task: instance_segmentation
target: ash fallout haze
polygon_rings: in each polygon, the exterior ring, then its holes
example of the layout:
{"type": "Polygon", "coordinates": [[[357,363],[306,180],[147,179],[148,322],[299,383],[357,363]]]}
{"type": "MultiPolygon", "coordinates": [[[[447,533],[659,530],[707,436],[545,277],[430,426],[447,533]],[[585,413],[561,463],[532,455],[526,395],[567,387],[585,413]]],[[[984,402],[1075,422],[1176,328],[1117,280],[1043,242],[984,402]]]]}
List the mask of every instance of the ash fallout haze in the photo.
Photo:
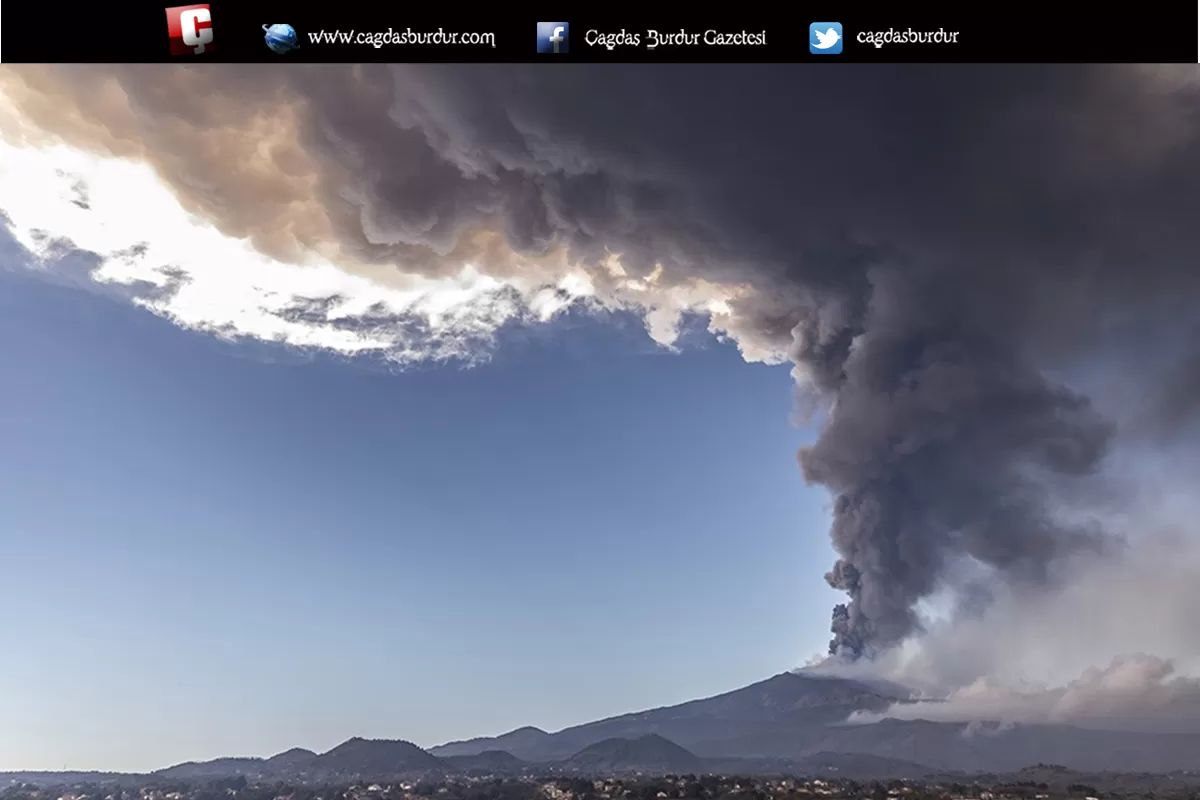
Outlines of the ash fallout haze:
{"type": "MultiPolygon", "coordinates": [[[[28,677],[63,658],[86,662],[100,635],[76,653],[40,646],[37,632],[89,601],[76,591],[1,590],[27,672],[0,667],[0,738],[25,760],[0,768],[128,766],[335,743],[364,727],[431,745],[528,723],[566,725],[724,690],[809,661],[799,674],[889,682],[912,694],[847,715],[856,727],[913,719],[1200,735],[1200,446],[1200,87],[1193,67],[977,66],[346,66],[2,66],[0,70],[0,275],[7,301],[5,371],[36,397],[75,397],[51,409],[5,400],[5,431],[25,443],[0,456],[14,499],[77,528],[53,560],[131,563],[134,539],[111,531],[134,524],[179,572],[205,571],[174,538],[194,523],[135,480],[69,524],[56,506],[78,502],[89,479],[120,485],[105,463],[132,463],[178,439],[178,496],[213,481],[180,465],[205,448],[186,429],[228,419],[244,505],[197,503],[203,526],[226,531],[227,563],[258,570],[222,576],[248,618],[284,604],[275,575],[301,569],[324,599],[281,616],[296,652],[353,649],[406,625],[391,659],[430,667],[370,684],[389,698],[354,717],[319,698],[366,666],[333,659],[290,699],[304,723],[256,721],[240,735],[238,674],[259,675],[253,638],[221,668],[232,682],[198,727],[149,760],[30,733],[55,685],[28,677]],[[430,677],[445,669],[495,688],[532,669],[577,675],[551,705],[446,715],[457,690],[430,677]],[[555,604],[577,616],[511,648],[477,637],[506,612],[536,628],[555,604]],[[96,314],[164,343],[89,367],[69,352],[113,352],[96,314]],[[340,635],[355,596],[391,608],[360,641],[340,635]],[[104,451],[51,480],[32,475],[55,449],[104,451]],[[423,578],[466,593],[453,613],[408,593],[423,578]],[[328,529],[287,532],[297,506],[320,495],[328,529]],[[75,415],[73,445],[16,434],[55,426],[51,413],[75,415]],[[436,501],[419,537],[406,524],[423,498],[407,476],[424,476],[436,501]],[[184,349],[201,362],[130,383],[144,357],[172,364],[184,349]],[[396,561],[392,578],[356,580],[387,547],[396,561]],[[505,551],[536,552],[536,572],[506,574],[505,551]],[[681,639],[638,633],[639,618],[658,609],[660,632],[680,625],[681,639]],[[53,330],[59,367],[44,365],[33,330],[53,330]],[[341,583],[317,578],[319,548],[347,571],[341,583]],[[304,462],[306,489],[289,494],[276,473],[304,462]],[[781,468],[757,459],[776,445],[799,456],[781,468]],[[403,441],[387,439],[387,427],[420,412],[403,441]],[[237,400],[213,388],[240,376],[237,400]],[[734,583],[727,602],[697,597],[734,583]],[[556,469],[537,468],[538,452],[555,452],[556,469]],[[605,576],[586,572],[593,558],[613,566],[605,576]],[[685,559],[691,588],[671,583],[685,559]],[[437,534],[438,524],[491,532],[437,534]],[[636,648],[624,663],[595,655],[636,648]],[[741,570],[736,553],[762,556],[741,570]]],[[[196,600],[191,616],[166,617],[135,646],[141,652],[241,641],[237,623],[196,600]]],[[[0,544],[14,559],[40,550],[32,513],[0,515],[0,544]]],[[[69,694],[82,718],[126,688],[113,673],[69,694]]],[[[136,730],[112,732],[141,746],[188,722],[147,716],[136,730]]],[[[161,678],[144,687],[168,705],[184,685],[161,678]]]]}

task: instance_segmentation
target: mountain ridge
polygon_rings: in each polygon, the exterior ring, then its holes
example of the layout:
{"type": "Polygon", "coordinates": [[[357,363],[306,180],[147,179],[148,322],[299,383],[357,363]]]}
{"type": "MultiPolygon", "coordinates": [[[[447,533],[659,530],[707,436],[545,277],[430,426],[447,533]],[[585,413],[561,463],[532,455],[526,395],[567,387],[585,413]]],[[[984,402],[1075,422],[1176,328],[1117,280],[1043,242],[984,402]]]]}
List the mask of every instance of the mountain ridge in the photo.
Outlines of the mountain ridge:
{"type": "Polygon", "coordinates": [[[575,771],[608,774],[633,771],[688,773],[702,769],[703,761],[688,750],[657,734],[648,734],[635,739],[611,738],[589,745],[559,764],[560,768],[575,771]]]}
{"type": "Polygon", "coordinates": [[[267,758],[227,757],[205,762],[185,762],[148,774],[157,779],[202,780],[240,776],[248,779],[317,781],[366,777],[377,779],[406,775],[473,772],[516,773],[567,771],[623,772],[638,767],[670,771],[691,763],[689,771],[810,772],[839,760],[849,769],[912,775],[922,770],[1006,774],[1036,763],[1061,764],[1075,770],[1162,773],[1200,769],[1200,734],[1150,734],[1055,725],[1005,725],[890,719],[868,724],[846,724],[851,713],[858,711],[884,712],[896,702],[911,702],[883,685],[835,677],[788,672],[728,692],[673,705],[612,716],[550,732],[529,725],[495,736],[452,741],[426,750],[407,740],[351,738],[321,754],[297,747],[267,758]]]}
{"type": "Polygon", "coordinates": [[[881,711],[904,698],[886,695],[861,681],[822,675],[806,675],[784,672],[752,684],[708,697],[645,710],[616,715],[564,728],[554,733],[541,732],[544,736],[530,737],[522,734],[529,726],[492,737],[479,737],[429,748],[434,755],[462,755],[481,749],[503,749],[529,761],[551,761],[568,757],[583,747],[606,738],[632,738],[649,733],[658,733],[701,756],[788,756],[786,752],[755,752],[754,748],[728,748],[728,722],[750,719],[773,727],[797,722],[824,725],[845,720],[852,712],[862,710],[881,711]]]}
{"type": "Polygon", "coordinates": [[[845,724],[854,711],[884,712],[894,704],[913,702],[911,690],[885,682],[857,680],[793,670],[714,696],[606,718],[564,728],[532,739],[515,735],[528,727],[491,737],[480,737],[429,748],[434,755],[463,754],[478,749],[505,749],[524,760],[546,764],[565,759],[586,746],[611,737],[633,738],[650,733],[658,734],[703,758],[724,761],[729,759],[780,760],[799,765],[823,752],[898,760],[944,770],[1004,772],[1047,760],[1083,770],[1113,769],[1154,772],[1200,769],[1200,734],[1154,734],[1084,728],[1062,725],[1023,725],[1011,726],[889,719],[869,724],[845,724]]]}

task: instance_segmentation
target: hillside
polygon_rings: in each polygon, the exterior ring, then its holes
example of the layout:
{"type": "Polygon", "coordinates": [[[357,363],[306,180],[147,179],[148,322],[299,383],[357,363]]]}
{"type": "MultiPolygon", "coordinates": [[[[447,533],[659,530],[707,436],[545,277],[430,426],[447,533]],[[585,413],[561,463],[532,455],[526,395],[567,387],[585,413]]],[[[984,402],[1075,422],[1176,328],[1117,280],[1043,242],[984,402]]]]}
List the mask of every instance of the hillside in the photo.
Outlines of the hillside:
{"type": "Polygon", "coordinates": [[[1169,772],[1200,767],[1200,735],[1152,734],[1095,730],[1066,726],[1017,726],[982,729],[964,724],[887,720],[873,725],[841,726],[829,729],[823,738],[830,751],[865,753],[913,761],[939,769],[975,772],[1011,772],[1039,762],[1051,762],[1082,771],[1169,772]]]}
{"type": "Polygon", "coordinates": [[[432,754],[438,757],[468,755],[475,755],[488,751],[508,752],[522,758],[527,758],[519,754],[539,752],[553,736],[538,727],[526,726],[495,737],[480,737],[448,743],[429,749],[432,754]]]}
{"type": "Polygon", "coordinates": [[[794,757],[808,744],[807,737],[797,741],[797,734],[823,729],[825,725],[842,721],[854,710],[882,710],[897,699],[863,683],[844,679],[785,673],[734,691],[681,704],[627,714],[568,728],[551,735],[537,729],[523,728],[497,737],[458,742],[430,750],[436,755],[461,754],[499,748],[529,761],[555,761],[567,758],[587,746],[609,738],[636,738],[653,732],[702,756],[794,757]]]}
{"type": "Polygon", "coordinates": [[[431,751],[467,753],[500,747],[529,762],[557,762],[605,739],[632,739],[655,733],[700,757],[744,764],[747,768],[768,761],[804,766],[819,754],[847,754],[884,759],[936,770],[1007,772],[1047,760],[1077,769],[1164,772],[1200,769],[1200,735],[1151,734],[1083,729],[1069,726],[1025,726],[982,728],[958,723],[888,720],[877,724],[849,725],[843,723],[856,710],[883,711],[895,702],[907,702],[907,690],[882,683],[870,683],[798,672],[785,673],[734,691],[681,704],[617,716],[550,733],[529,727],[500,736],[454,743],[431,751]]]}
{"type": "Polygon", "coordinates": [[[270,771],[285,771],[296,770],[303,771],[311,769],[318,758],[315,752],[301,748],[294,748],[267,759],[264,766],[270,771]]]}
{"type": "Polygon", "coordinates": [[[618,774],[632,772],[681,773],[695,772],[702,769],[702,761],[694,754],[659,735],[651,734],[632,739],[611,738],[592,744],[559,764],[561,769],[596,774],[618,774]]]}
{"type": "Polygon", "coordinates": [[[501,774],[519,772],[530,764],[505,751],[495,750],[489,750],[478,754],[451,756],[440,756],[442,761],[454,769],[466,772],[483,772],[501,774]]]}
{"type": "Polygon", "coordinates": [[[294,748],[267,759],[255,758],[222,758],[205,762],[190,762],[177,765],[153,773],[155,777],[176,780],[201,781],[241,776],[248,779],[347,778],[358,776],[382,778],[395,775],[445,771],[454,768],[410,742],[397,740],[371,740],[355,737],[320,755],[301,748],[294,748]]]}
{"type": "Polygon", "coordinates": [[[445,765],[441,760],[410,742],[399,740],[372,740],[355,737],[316,758],[312,768],[319,773],[347,776],[356,775],[378,777],[444,769],[445,765]]]}
{"type": "Polygon", "coordinates": [[[861,710],[881,711],[902,700],[900,688],[802,673],[785,673],[733,691],[680,704],[616,716],[551,733],[529,726],[502,735],[452,742],[427,752],[409,741],[351,739],[320,755],[297,747],[269,758],[228,758],[179,764],[149,776],[174,780],[209,780],[240,776],[253,780],[384,779],[401,775],[472,773],[517,774],[557,769],[592,772],[670,772],[821,773],[827,770],[907,778],[931,771],[1003,774],[1034,764],[1050,763],[1085,772],[1109,771],[1159,773],[1200,769],[1200,735],[1139,733],[1060,726],[1002,726],[891,719],[873,724],[845,724],[850,713],[861,710]]]}
{"type": "Polygon", "coordinates": [[[250,778],[267,774],[266,759],[250,758],[226,757],[204,762],[187,762],[163,769],[153,773],[158,777],[169,779],[193,781],[218,779],[230,776],[244,775],[250,778]]]}

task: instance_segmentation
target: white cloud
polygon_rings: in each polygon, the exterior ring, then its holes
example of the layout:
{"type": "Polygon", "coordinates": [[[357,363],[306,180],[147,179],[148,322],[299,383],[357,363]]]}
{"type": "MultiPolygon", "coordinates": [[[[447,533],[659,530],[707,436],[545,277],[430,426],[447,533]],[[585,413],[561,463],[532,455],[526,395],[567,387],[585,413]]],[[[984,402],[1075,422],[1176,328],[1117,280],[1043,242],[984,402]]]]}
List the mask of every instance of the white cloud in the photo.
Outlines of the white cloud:
{"type": "Polygon", "coordinates": [[[999,722],[1005,724],[1072,724],[1081,726],[1159,732],[1200,733],[1200,679],[1178,674],[1174,661],[1136,652],[1116,657],[1104,668],[1088,668],[1077,678],[1059,687],[1016,686],[1001,683],[992,678],[981,678],[940,700],[895,705],[885,713],[855,712],[849,722],[872,723],[886,718],[962,722],[999,722]]]}
{"type": "Polygon", "coordinates": [[[401,359],[460,355],[463,344],[489,334],[521,311],[504,297],[504,286],[466,265],[458,276],[436,281],[398,274],[391,286],[343,271],[328,263],[284,264],[262,255],[244,242],[225,238],[209,224],[188,214],[148,167],[117,159],[101,159],[63,146],[39,150],[0,145],[0,207],[10,217],[15,238],[36,255],[46,255],[47,243],[43,233],[99,255],[101,263],[92,276],[99,283],[151,286],[171,290],[138,298],[137,303],[188,328],[351,354],[374,351],[401,359]],[[406,316],[428,326],[419,338],[400,325],[379,326],[375,320],[406,316]],[[306,304],[320,311],[299,317],[288,312],[306,304]]]}
{"type": "Polygon", "coordinates": [[[1147,511],[1138,507],[1143,533],[1130,540],[1131,546],[1121,553],[1079,559],[1061,586],[997,587],[994,602],[978,615],[952,615],[926,619],[925,631],[873,660],[847,664],[833,659],[814,660],[807,666],[817,672],[860,678],[882,678],[915,688],[924,701],[896,704],[881,714],[858,714],[849,721],[868,724],[886,718],[965,722],[1057,724],[1165,732],[1200,732],[1200,633],[1193,609],[1200,607],[1200,546],[1188,530],[1194,527],[1194,509],[1180,520],[1169,510],[1147,511]]]}
{"type": "Polygon", "coordinates": [[[228,238],[203,219],[190,215],[149,166],[126,160],[101,157],[61,145],[36,149],[0,142],[0,209],[10,218],[14,238],[38,258],[46,259],[57,241],[97,255],[101,263],[90,275],[96,283],[132,287],[135,303],[183,327],[229,338],[247,338],[353,355],[371,352],[400,363],[451,358],[472,361],[488,356],[497,331],[507,323],[546,323],[573,306],[630,310],[644,316],[650,338],[667,348],[674,345],[685,314],[711,314],[713,331],[719,333],[738,289],[697,281],[687,285],[659,286],[653,277],[636,281],[616,278],[599,293],[588,274],[564,264],[554,283],[528,284],[521,277],[493,278],[485,265],[464,264],[456,276],[433,278],[391,270],[346,269],[312,254],[304,263],[283,263],[261,253],[245,241],[228,238]]]}

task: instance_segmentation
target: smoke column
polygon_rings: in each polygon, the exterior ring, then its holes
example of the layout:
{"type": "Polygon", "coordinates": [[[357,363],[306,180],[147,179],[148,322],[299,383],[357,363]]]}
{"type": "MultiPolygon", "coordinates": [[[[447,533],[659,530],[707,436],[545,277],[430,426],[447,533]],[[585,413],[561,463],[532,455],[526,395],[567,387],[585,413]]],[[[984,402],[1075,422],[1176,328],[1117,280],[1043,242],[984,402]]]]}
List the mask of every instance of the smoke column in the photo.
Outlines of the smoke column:
{"type": "Polygon", "coordinates": [[[1012,342],[972,317],[978,308],[967,296],[899,280],[894,273],[881,272],[874,277],[874,287],[862,327],[829,374],[825,388],[834,398],[833,410],[816,443],[798,454],[806,480],[828,487],[835,495],[831,536],[840,557],[825,579],[850,599],[833,610],[831,654],[856,658],[901,641],[918,627],[913,606],[934,592],[950,560],[964,555],[992,569],[1007,581],[1044,582],[1056,558],[1082,547],[1101,547],[1104,533],[1056,521],[1042,476],[1088,477],[1106,454],[1112,430],[1085,398],[1051,380],[1021,358],[1012,342]]]}
{"type": "Polygon", "coordinates": [[[468,263],[502,279],[553,287],[566,273],[584,272],[596,304],[670,315],[680,295],[718,297],[720,306],[694,305],[751,360],[793,360],[802,392],[828,410],[817,440],[798,455],[803,476],[833,494],[832,542],[839,555],[826,580],[848,598],[833,611],[831,653],[851,660],[875,655],[920,630],[919,603],[953,583],[960,569],[985,571],[962,600],[985,604],[989,587],[1048,586],[1065,558],[1114,546],[1118,539],[1075,507],[1116,445],[1115,428],[1070,378],[1072,368],[1091,363],[1144,387],[1157,436],[1169,436],[1194,418],[1197,401],[1195,315],[1200,303],[1200,135],[1195,70],[1140,67],[847,66],[834,72],[789,67],[603,66],[476,68],[459,65],[210,67],[19,67],[0,72],[0,87],[34,129],[100,152],[138,159],[156,169],[188,209],[275,257],[320,252],[348,271],[384,280],[398,272],[444,277],[468,263]]]}

